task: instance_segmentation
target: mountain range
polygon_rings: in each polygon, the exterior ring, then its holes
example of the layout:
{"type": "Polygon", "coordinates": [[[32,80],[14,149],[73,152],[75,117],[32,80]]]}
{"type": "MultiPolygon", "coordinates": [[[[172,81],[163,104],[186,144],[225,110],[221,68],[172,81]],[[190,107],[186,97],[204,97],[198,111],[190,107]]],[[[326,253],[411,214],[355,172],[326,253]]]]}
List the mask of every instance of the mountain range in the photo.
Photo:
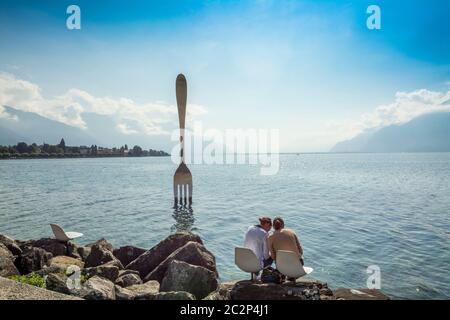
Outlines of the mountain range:
{"type": "Polygon", "coordinates": [[[406,123],[396,125],[392,125],[378,129],[373,129],[362,133],[352,139],[337,143],[329,152],[428,152],[450,152],[450,112],[446,111],[429,113],[416,117],[406,123]]]}
{"type": "Polygon", "coordinates": [[[76,146],[85,145],[89,146],[93,144],[106,147],[119,147],[126,144],[131,147],[135,145],[139,145],[145,149],[153,148],[154,149],[170,151],[171,145],[169,136],[149,136],[142,134],[135,134],[127,135],[122,133],[117,130],[115,121],[109,116],[100,115],[92,113],[83,113],[83,119],[87,125],[87,129],[83,129],[75,127],[53,120],[43,117],[35,113],[22,111],[12,107],[3,106],[5,112],[12,116],[10,117],[0,117],[0,145],[14,145],[19,142],[43,144],[41,143],[57,144],[63,137],[67,145],[76,146]]]}
{"type": "MultiPolygon", "coordinates": [[[[94,144],[107,147],[119,146],[127,144],[130,146],[139,145],[145,149],[149,148],[170,150],[173,144],[168,136],[148,136],[144,134],[124,134],[117,130],[115,121],[111,117],[92,113],[83,113],[83,119],[87,125],[87,130],[67,125],[63,123],[43,117],[35,113],[22,111],[11,107],[4,106],[3,109],[12,117],[0,117],[0,145],[14,145],[19,142],[36,143],[40,144],[44,143],[57,144],[63,137],[68,145],[90,145],[94,144]]],[[[351,139],[337,143],[329,152],[450,152],[450,111],[428,113],[417,117],[406,123],[375,129],[367,130],[351,139]]]]}

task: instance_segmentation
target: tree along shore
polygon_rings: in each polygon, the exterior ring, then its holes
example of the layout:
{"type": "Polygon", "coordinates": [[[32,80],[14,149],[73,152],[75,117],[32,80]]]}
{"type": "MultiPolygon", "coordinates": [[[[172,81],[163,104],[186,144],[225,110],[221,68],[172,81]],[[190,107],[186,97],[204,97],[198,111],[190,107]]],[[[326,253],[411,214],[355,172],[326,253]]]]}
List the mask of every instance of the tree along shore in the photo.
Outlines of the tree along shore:
{"type": "Polygon", "coordinates": [[[69,158],[83,158],[106,157],[150,157],[170,156],[170,154],[160,150],[152,150],[154,149],[145,150],[137,145],[130,149],[125,145],[118,148],[115,147],[111,148],[101,147],[96,145],[86,146],[66,146],[64,139],[61,139],[60,143],[56,145],[52,145],[45,143],[38,145],[35,143],[29,145],[24,142],[20,142],[13,146],[0,146],[0,159],[14,159],[69,158]]]}

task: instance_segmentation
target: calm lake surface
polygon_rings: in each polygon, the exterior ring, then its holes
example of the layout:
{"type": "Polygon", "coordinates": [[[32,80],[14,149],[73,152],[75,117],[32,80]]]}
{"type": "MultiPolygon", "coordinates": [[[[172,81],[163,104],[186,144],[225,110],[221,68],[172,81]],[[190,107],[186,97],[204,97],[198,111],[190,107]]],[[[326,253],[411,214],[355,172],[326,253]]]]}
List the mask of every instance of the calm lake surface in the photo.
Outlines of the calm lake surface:
{"type": "Polygon", "coordinates": [[[396,298],[450,298],[450,153],[418,154],[316,154],[280,155],[280,172],[273,176],[261,176],[257,165],[190,165],[194,180],[194,201],[193,212],[173,212],[172,180],[176,165],[168,158],[145,158],[14,160],[0,161],[0,232],[21,240],[51,236],[50,223],[56,223],[68,230],[83,232],[85,236],[76,243],[85,244],[104,237],[117,246],[129,244],[149,248],[176,230],[191,230],[201,235],[206,246],[216,255],[221,281],[249,278],[234,265],[234,247],[243,243],[244,234],[248,226],[256,223],[258,215],[283,216],[287,226],[297,232],[304,248],[306,265],[316,268],[312,276],[329,283],[332,288],[342,287],[365,288],[368,275],[365,270],[371,265],[378,265],[381,269],[382,291],[396,298]]]}

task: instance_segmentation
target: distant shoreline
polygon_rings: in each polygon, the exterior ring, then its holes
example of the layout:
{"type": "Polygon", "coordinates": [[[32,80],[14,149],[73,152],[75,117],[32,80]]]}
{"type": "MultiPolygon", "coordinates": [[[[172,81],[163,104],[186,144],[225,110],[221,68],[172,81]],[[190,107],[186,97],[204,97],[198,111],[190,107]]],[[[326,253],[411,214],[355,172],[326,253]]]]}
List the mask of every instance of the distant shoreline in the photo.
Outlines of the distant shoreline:
{"type": "Polygon", "coordinates": [[[19,160],[42,159],[68,159],[101,158],[140,158],[153,157],[157,158],[162,157],[170,157],[170,153],[169,155],[150,155],[132,156],[110,155],[99,155],[95,156],[91,155],[75,155],[71,156],[67,155],[43,156],[24,156],[6,157],[2,157],[0,153],[0,160],[19,160]]]}
{"type": "Polygon", "coordinates": [[[158,157],[171,156],[168,153],[161,150],[155,150],[151,149],[147,150],[142,149],[140,146],[136,145],[129,150],[127,144],[118,148],[117,147],[107,148],[95,145],[87,146],[67,146],[63,137],[58,145],[53,145],[45,143],[39,145],[33,143],[30,145],[24,142],[18,142],[16,145],[0,146],[0,160],[21,159],[52,159],[75,158],[95,158],[140,157],[158,157]]]}

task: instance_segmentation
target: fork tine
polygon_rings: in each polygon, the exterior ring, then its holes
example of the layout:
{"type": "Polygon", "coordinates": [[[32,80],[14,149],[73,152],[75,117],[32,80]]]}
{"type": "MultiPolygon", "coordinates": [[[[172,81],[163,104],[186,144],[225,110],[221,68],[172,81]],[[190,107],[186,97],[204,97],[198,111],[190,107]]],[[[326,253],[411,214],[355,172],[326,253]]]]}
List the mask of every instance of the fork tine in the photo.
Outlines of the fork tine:
{"type": "Polygon", "coordinates": [[[178,185],[174,183],[173,189],[174,197],[174,207],[177,207],[178,203],[178,185]]]}
{"type": "Polygon", "coordinates": [[[183,187],[183,191],[184,205],[185,207],[187,204],[187,185],[185,184],[181,187],[183,187]]]}
{"type": "Polygon", "coordinates": [[[191,181],[188,185],[189,193],[189,206],[193,205],[192,204],[192,199],[193,185],[191,181]]]}

